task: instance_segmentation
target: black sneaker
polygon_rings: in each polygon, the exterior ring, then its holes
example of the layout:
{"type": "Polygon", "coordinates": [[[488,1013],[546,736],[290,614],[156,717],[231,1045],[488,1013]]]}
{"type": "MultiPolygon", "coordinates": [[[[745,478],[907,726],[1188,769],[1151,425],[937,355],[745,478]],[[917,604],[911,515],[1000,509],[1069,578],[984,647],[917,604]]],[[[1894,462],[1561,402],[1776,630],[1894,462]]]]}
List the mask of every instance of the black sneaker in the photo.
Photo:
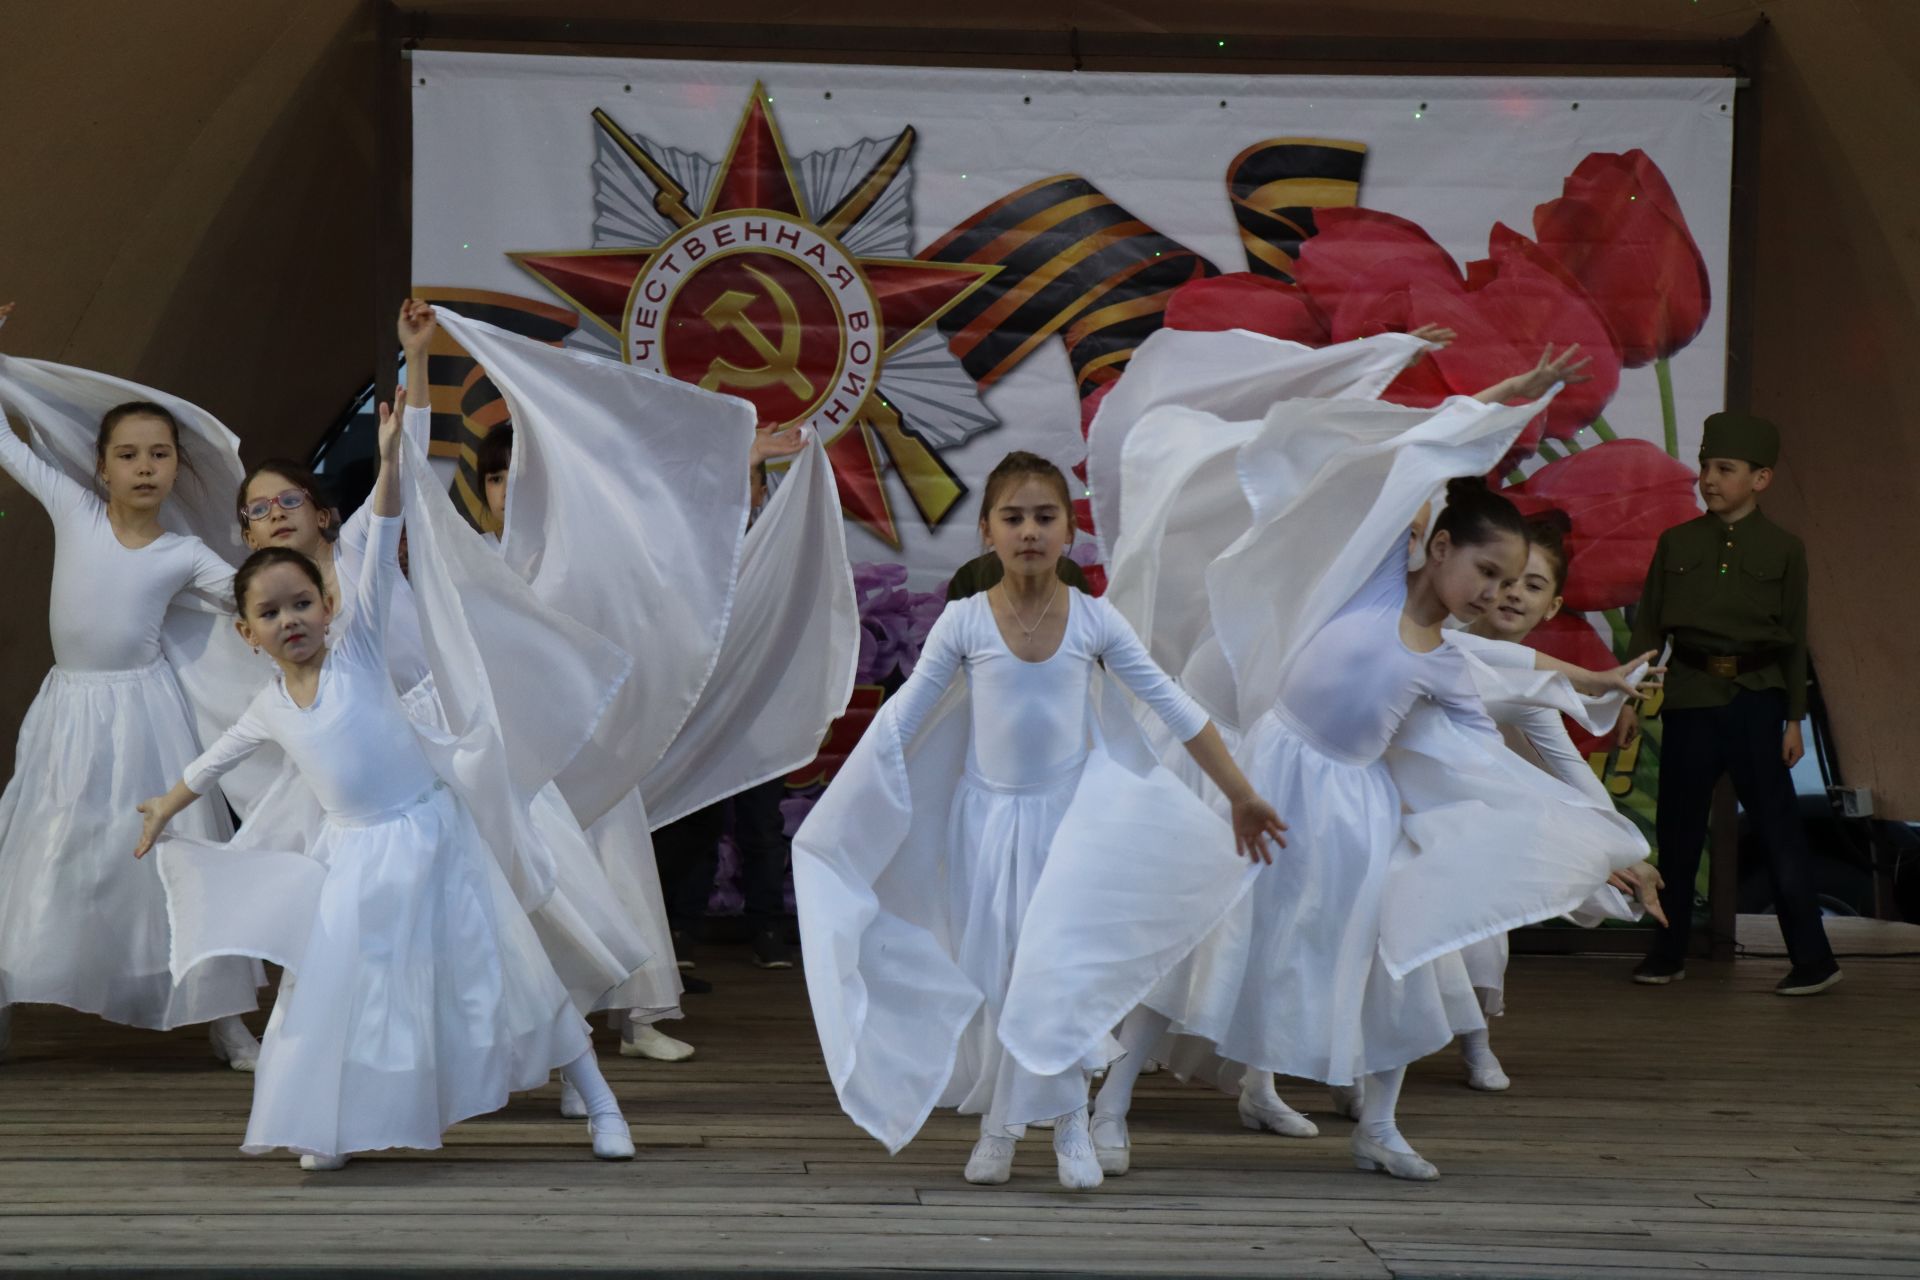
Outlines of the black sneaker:
{"type": "Polygon", "coordinates": [[[772,929],[755,934],[752,943],[754,962],[757,967],[764,969],[790,969],[795,967],[791,950],[781,937],[772,929]]]}
{"type": "Polygon", "coordinates": [[[706,980],[687,973],[682,973],[681,980],[684,994],[701,995],[712,993],[713,984],[706,980]]]}
{"type": "Polygon", "coordinates": [[[1683,980],[1686,976],[1683,962],[1649,956],[1633,971],[1632,980],[1636,983],[1646,985],[1665,985],[1683,980]]]}
{"type": "Polygon", "coordinates": [[[1841,980],[1842,974],[1837,962],[1830,960],[1820,965],[1794,966],[1775,988],[1775,994],[1783,996],[1810,996],[1824,991],[1841,980]]]}

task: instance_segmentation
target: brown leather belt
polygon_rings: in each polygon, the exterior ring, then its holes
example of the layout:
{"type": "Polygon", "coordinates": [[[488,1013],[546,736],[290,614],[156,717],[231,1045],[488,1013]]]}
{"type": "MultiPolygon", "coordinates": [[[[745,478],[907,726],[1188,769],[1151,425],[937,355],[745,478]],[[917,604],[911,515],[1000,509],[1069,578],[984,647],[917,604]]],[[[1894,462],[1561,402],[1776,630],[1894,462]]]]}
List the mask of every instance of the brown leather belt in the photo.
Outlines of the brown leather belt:
{"type": "Polygon", "coordinates": [[[1732,679],[1779,664],[1787,654],[1785,649],[1777,649],[1742,655],[1715,655],[1675,642],[1672,652],[1672,660],[1723,679],[1732,679]]]}

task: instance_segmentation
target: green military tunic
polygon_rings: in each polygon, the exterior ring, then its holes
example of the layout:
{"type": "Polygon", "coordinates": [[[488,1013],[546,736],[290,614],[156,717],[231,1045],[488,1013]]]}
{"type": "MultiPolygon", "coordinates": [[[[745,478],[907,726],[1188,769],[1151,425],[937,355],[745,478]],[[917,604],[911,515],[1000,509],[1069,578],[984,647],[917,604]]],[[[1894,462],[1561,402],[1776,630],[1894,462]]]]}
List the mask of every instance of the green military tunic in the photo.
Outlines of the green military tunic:
{"type": "MultiPolygon", "coordinates": [[[[965,563],[955,572],[948,585],[946,595],[948,601],[960,600],[986,590],[1000,581],[1004,575],[1004,566],[992,551],[965,563]]],[[[1090,585],[1080,565],[1063,555],[1056,565],[1057,575],[1062,582],[1083,592],[1089,592],[1090,585]]]]}
{"type": "Polygon", "coordinates": [[[1731,526],[1711,513],[1669,529],[1660,537],[1634,621],[1631,653],[1657,649],[1670,637],[1678,650],[1668,668],[1664,706],[1670,709],[1709,708],[1729,704],[1741,689],[1786,691],[1788,721],[1797,723],[1806,713],[1808,658],[1806,638],[1808,573],[1803,543],[1757,510],[1731,526]],[[1774,654],[1775,660],[1727,677],[1683,659],[1684,652],[1728,659],[1774,654]]]}

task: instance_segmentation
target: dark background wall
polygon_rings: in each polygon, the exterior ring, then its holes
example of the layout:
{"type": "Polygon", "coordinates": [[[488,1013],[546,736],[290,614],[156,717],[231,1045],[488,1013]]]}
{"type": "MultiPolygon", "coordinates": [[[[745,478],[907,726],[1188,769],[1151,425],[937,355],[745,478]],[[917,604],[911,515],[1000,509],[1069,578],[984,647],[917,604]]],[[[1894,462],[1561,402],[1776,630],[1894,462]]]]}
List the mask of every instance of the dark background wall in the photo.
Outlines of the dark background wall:
{"type": "MultiPolygon", "coordinates": [[[[1752,326],[1751,403],[1788,429],[1788,458],[1771,509],[1808,538],[1814,574],[1815,652],[1850,783],[1873,786],[1885,813],[1920,820],[1920,687],[1906,669],[1920,631],[1920,601],[1909,589],[1920,545],[1915,438],[1920,392],[1905,374],[1920,327],[1920,183],[1911,148],[1920,119],[1920,5],[1906,0],[1350,0],[1160,0],[979,0],[964,7],[870,0],[614,3],[603,0],[413,0],[403,8],[435,17],[617,19],[730,24],[728,44],[762,42],[769,23],[856,29],[783,55],[813,61],[915,61],[865,46],[858,28],[925,28],[928,59],[1070,67],[1068,31],[1270,36],[1517,38],[1566,41],[1568,70],[1579,69],[1582,41],[1736,37],[1766,17],[1744,121],[1757,129],[1757,220],[1745,318],[1752,326]],[[1017,54],[983,54],[961,28],[1030,31],[1035,41],[1017,54]]],[[[2,336],[7,350],[99,368],[177,392],[214,410],[242,437],[249,457],[308,450],[382,359],[378,324],[405,269],[376,271],[377,209],[404,209],[404,194],[379,187],[377,13],[369,0],[16,1],[0,9],[0,294],[22,304],[2,336]]],[[[33,503],[0,477],[0,565],[9,589],[0,619],[0,766],[10,766],[12,735],[50,660],[44,624],[51,534],[33,503]]],[[[1105,56],[1087,39],[1085,66],[1117,70],[1142,61],[1105,56]]],[[[1239,71],[1307,68],[1206,58],[1206,64],[1239,71]]],[[[688,46],[634,53],[716,54],[688,46]]],[[[1393,69],[1368,63],[1317,70],[1393,69]]],[[[784,56],[763,46],[741,56],[784,56]]]]}

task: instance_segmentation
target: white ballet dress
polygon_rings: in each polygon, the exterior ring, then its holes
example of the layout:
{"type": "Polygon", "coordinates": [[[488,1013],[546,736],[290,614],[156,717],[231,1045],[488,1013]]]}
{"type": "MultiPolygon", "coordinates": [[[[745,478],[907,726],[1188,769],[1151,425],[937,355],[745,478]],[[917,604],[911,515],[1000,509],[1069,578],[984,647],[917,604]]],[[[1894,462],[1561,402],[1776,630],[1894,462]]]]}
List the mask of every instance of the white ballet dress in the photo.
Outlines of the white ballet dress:
{"type": "Polygon", "coordinates": [[[204,792],[230,767],[267,742],[280,745],[325,814],[304,853],[210,849],[181,841],[163,841],[159,853],[174,912],[176,969],[189,971],[208,954],[237,950],[275,960],[288,969],[263,1042],[243,1151],[256,1154],[279,1148],[323,1157],[395,1147],[437,1149],[448,1126],[498,1108],[512,1091],[536,1087],[590,1047],[585,1026],[465,805],[436,773],[393,687],[384,639],[400,520],[369,520],[369,568],[327,654],[312,704],[298,707],[279,678],[260,691],[244,717],[186,770],[187,786],[204,792]]]}
{"type": "MultiPolygon", "coordinates": [[[[649,1005],[659,985],[654,975],[638,976],[651,959],[670,952],[670,942],[649,939],[639,924],[649,903],[631,891],[630,876],[614,882],[601,865],[596,847],[577,822],[556,787],[550,783],[532,796],[529,810],[533,831],[543,845],[539,860],[551,866],[551,889],[527,910],[538,938],[581,1012],[649,1005]]],[[[409,717],[432,731],[447,731],[446,719],[435,685],[419,614],[408,579],[396,576],[385,628],[385,649],[393,684],[409,717]]],[[[343,524],[335,550],[336,581],[348,614],[367,564],[371,512],[365,504],[343,524]]],[[[430,427],[430,410],[407,408],[403,422],[410,437],[424,444],[430,427]]],[[[335,630],[345,624],[336,616],[335,630]]]]}
{"type": "Polygon", "coordinates": [[[1493,738],[1497,731],[1484,710],[1461,652],[1448,645],[1420,653],[1404,644],[1399,627],[1406,596],[1407,538],[1401,534],[1354,597],[1304,645],[1282,683],[1279,701],[1247,733],[1239,758],[1252,784],[1289,821],[1288,848],[1257,880],[1245,906],[1250,934],[1227,965],[1205,943],[1191,962],[1191,984],[1170,999],[1164,991],[1148,1001],[1175,1016],[1181,1031],[1212,1041],[1223,1057],[1280,1073],[1346,1085],[1362,1074],[1399,1067],[1442,1047],[1457,1033],[1484,1025],[1464,968],[1456,956],[1425,965],[1396,982],[1379,959],[1380,911],[1402,822],[1402,800],[1385,757],[1399,727],[1420,702],[1432,703],[1457,723],[1493,738]]]}
{"type": "Polygon", "coordinates": [[[1207,715],[1155,665],[1123,619],[1104,601],[1066,589],[1067,624],[1059,648],[1045,661],[1026,662],[1009,651],[985,594],[949,604],[932,629],[917,665],[796,836],[796,883],[809,987],[829,1067],[848,1114],[895,1150],[911,1137],[935,1103],[982,1115],[989,1130],[1013,1130],[1084,1106],[1090,1054],[1043,1074],[1023,1067],[1002,1044],[1003,1017],[1018,965],[1045,975],[1060,965],[1090,964],[1105,978],[1125,972],[1093,954],[1058,956],[1053,941],[1026,927],[1050,861],[1106,859],[1110,898],[1083,899],[1071,907],[1110,921],[1106,933],[1125,939],[1187,927],[1203,932],[1244,889],[1227,826],[1147,754],[1140,778],[1115,764],[1098,728],[1131,729],[1126,711],[1097,713],[1096,663],[1155,711],[1183,742],[1205,728],[1207,715]],[[1183,885],[1227,886],[1210,906],[1182,896],[1183,885]],[[1208,856],[1216,874],[1190,876],[1180,862],[1185,853],[1208,856]],[[1145,882],[1156,865],[1167,869],[1168,889],[1145,882]],[[943,773],[936,762],[944,754],[959,767],[943,773]],[[963,672],[966,689],[949,691],[963,672]]]}
{"type": "MultiPolygon", "coordinates": [[[[141,1028],[172,1028],[255,1009],[260,966],[233,957],[206,964],[176,987],[169,968],[165,895],[154,864],[131,857],[142,827],[136,805],[166,792],[200,748],[189,709],[161,647],[162,621],[171,605],[185,601],[214,612],[224,610],[234,569],[195,537],[168,531],[137,550],[118,541],[101,501],[0,426],[0,465],[47,509],[56,533],[49,627],[55,659],[20,728],[13,775],[0,799],[0,1007],[16,1003],[54,1003],[141,1028]]],[[[183,832],[218,840],[231,832],[223,801],[217,795],[180,818],[183,832]]]]}

